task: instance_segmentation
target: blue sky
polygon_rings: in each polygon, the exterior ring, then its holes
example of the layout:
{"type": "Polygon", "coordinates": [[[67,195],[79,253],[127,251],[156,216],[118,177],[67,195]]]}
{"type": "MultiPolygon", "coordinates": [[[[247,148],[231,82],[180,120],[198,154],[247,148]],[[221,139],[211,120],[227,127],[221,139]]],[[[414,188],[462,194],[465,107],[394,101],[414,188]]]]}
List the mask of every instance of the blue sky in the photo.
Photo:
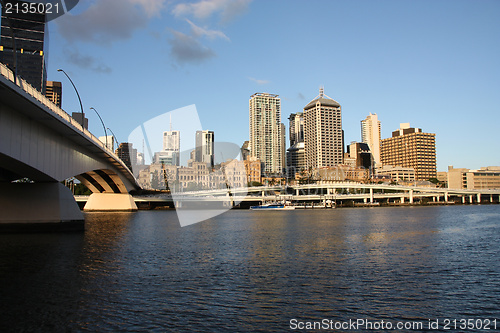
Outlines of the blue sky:
{"type": "Polygon", "coordinates": [[[360,140],[360,121],[370,113],[377,113],[382,124],[382,138],[386,138],[404,122],[436,134],[438,171],[446,171],[448,165],[471,168],[500,164],[498,145],[500,93],[500,1],[492,0],[473,1],[451,0],[414,1],[254,0],[198,0],[192,1],[144,0],[83,0],[69,13],[50,22],[48,79],[64,82],[63,108],[69,113],[79,110],[78,100],[66,78],[55,70],[62,68],[70,75],[78,88],[90,123],[89,128],[96,135],[103,135],[102,125],[90,107],[96,108],[120,141],[126,141],[131,131],[145,121],[172,110],[195,103],[203,128],[215,131],[216,140],[241,144],[249,137],[248,100],[254,92],[267,92],[280,95],[282,102],[282,122],[288,127],[288,114],[301,111],[308,102],[317,96],[319,87],[324,86],[326,94],[341,104],[346,143],[360,140]]]}

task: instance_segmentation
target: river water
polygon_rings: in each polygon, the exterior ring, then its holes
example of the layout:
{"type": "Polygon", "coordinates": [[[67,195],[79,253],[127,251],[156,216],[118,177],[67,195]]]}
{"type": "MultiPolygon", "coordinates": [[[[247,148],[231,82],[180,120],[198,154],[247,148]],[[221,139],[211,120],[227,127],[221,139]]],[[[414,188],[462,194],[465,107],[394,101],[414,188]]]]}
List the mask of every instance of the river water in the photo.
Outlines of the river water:
{"type": "Polygon", "coordinates": [[[380,323],[422,323],[409,329],[396,331],[431,331],[431,323],[441,331],[468,331],[457,327],[462,319],[474,319],[474,327],[490,328],[500,330],[500,205],[477,206],[403,207],[281,211],[260,211],[234,210],[207,221],[181,228],[173,211],[141,211],[134,213],[86,213],[86,233],[58,234],[0,235],[0,332],[132,331],[185,332],[283,332],[316,327],[311,325],[330,323],[327,331],[350,331],[354,326],[346,327],[348,321],[363,320],[373,326],[357,326],[357,330],[391,331],[380,323]]]}

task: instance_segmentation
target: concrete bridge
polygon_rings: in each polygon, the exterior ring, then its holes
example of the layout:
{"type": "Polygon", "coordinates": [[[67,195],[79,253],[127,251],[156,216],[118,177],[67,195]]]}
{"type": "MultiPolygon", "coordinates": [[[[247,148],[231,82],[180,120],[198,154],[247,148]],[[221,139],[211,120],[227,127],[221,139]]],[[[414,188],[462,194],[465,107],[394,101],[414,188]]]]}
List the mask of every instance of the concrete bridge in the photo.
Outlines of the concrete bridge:
{"type": "MultiPolygon", "coordinates": [[[[205,207],[213,207],[208,209],[237,207],[244,208],[270,202],[281,202],[286,201],[301,208],[312,208],[342,206],[412,205],[427,204],[463,204],[500,203],[500,189],[494,190],[477,190],[438,188],[376,184],[363,184],[352,182],[338,182],[336,183],[321,183],[306,185],[282,186],[264,186],[256,187],[224,189],[181,192],[177,192],[174,197],[169,194],[141,195],[133,197],[139,209],[171,208],[178,207],[201,209],[205,207]]],[[[77,196],[76,200],[82,205],[88,201],[88,196],[77,196]]]]}
{"type": "Polygon", "coordinates": [[[4,64],[0,65],[0,228],[9,230],[38,227],[51,229],[68,228],[83,229],[83,216],[71,192],[59,182],[75,176],[93,192],[85,207],[86,210],[114,209],[119,210],[133,210],[137,208],[129,192],[140,187],[131,172],[117,156],[78,122],[21,78],[14,79],[13,73],[4,64]],[[31,179],[34,183],[21,183],[16,181],[25,178],[31,179]]]}
{"type": "MultiPolygon", "coordinates": [[[[268,186],[231,189],[231,195],[245,197],[240,199],[243,206],[246,202],[254,204],[273,201],[288,201],[300,205],[324,205],[329,202],[333,204],[350,202],[355,205],[401,204],[432,203],[469,203],[500,202],[500,190],[472,190],[392,185],[378,184],[363,184],[352,182],[320,182],[315,184],[286,186],[268,186]]],[[[222,197],[227,197],[228,193],[226,189],[219,190],[176,193],[179,200],[192,201],[198,198],[212,198],[216,199],[222,197]]]]}

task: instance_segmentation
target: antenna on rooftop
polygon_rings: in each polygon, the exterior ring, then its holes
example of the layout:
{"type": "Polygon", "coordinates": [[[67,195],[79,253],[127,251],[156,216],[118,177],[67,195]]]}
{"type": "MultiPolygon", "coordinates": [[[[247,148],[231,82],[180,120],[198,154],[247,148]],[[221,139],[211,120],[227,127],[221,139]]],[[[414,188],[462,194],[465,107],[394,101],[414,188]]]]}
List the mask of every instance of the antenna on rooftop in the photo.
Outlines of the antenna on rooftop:
{"type": "Polygon", "coordinates": [[[324,95],[324,87],[322,86],[320,86],[319,91],[319,96],[321,99],[324,95]]]}

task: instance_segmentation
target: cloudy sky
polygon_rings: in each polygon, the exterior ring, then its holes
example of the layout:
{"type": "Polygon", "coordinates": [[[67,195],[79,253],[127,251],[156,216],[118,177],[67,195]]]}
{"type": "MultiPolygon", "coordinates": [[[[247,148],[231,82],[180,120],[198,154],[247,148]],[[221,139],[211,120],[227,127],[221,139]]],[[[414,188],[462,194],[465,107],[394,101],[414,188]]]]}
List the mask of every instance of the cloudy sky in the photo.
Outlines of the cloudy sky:
{"type": "Polygon", "coordinates": [[[78,101],[69,84],[57,69],[62,68],[70,75],[78,88],[90,123],[89,128],[96,135],[103,135],[102,124],[90,108],[98,109],[107,127],[112,129],[119,141],[125,141],[132,130],[153,117],[195,103],[203,128],[215,131],[216,140],[241,144],[248,139],[248,98],[256,92],[267,92],[280,95],[282,102],[282,120],[286,125],[289,114],[301,111],[308,102],[317,96],[319,87],[324,86],[326,94],[341,104],[346,142],[360,141],[360,121],[370,113],[377,113],[382,123],[382,137],[386,138],[405,121],[437,136],[438,171],[445,171],[448,165],[471,168],[500,164],[498,149],[500,94],[500,1],[425,0],[421,1],[381,0],[376,1],[294,0],[199,0],[192,1],[144,0],[82,0],[72,11],[50,22],[48,79],[64,82],[63,108],[69,113],[80,110],[78,101]]]}

